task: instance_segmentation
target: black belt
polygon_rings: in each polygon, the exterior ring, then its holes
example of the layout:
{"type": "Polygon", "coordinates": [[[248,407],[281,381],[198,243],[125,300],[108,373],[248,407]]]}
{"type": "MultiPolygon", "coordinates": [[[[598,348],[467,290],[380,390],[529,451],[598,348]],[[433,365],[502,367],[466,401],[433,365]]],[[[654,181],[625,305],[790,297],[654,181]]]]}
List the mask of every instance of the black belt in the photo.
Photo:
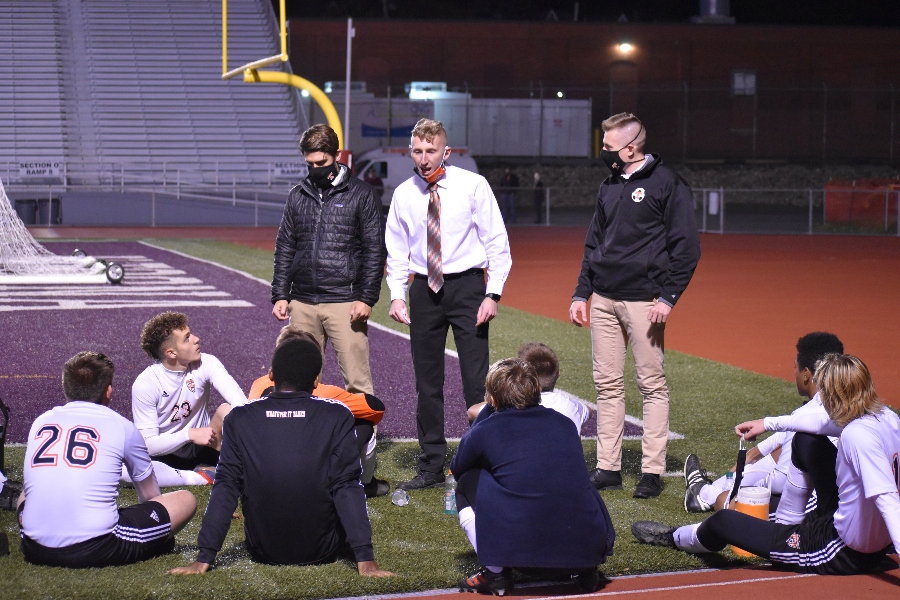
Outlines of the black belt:
{"type": "MultiPolygon", "coordinates": [[[[443,274],[444,280],[452,280],[467,276],[475,275],[484,276],[484,269],[480,268],[473,268],[457,273],[447,273],[443,274]]],[[[428,279],[427,275],[415,273],[414,278],[417,279],[427,280],[428,279]]]]}

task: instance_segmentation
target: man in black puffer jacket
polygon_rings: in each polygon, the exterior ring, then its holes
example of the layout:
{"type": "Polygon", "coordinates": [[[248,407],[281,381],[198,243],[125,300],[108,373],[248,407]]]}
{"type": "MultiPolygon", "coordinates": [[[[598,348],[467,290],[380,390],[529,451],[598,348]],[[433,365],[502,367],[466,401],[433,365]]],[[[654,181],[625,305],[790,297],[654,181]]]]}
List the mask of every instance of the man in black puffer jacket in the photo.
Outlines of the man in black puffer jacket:
{"type": "Polygon", "coordinates": [[[346,166],[336,162],[339,144],[336,132],[326,125],[320,124],[306,130],[301,139],[300,148],[309,168],[309,175],[289,193],[276,241],[272,290],[273,314],[280,320],[287,320],[311,333],[323,348],[330,338],[335,351],[348,392],[374,394],[370,369],[367,321],[373,305],[378,301],[386,256],[381,207],[371,186],[352,176],[346,166]]]}

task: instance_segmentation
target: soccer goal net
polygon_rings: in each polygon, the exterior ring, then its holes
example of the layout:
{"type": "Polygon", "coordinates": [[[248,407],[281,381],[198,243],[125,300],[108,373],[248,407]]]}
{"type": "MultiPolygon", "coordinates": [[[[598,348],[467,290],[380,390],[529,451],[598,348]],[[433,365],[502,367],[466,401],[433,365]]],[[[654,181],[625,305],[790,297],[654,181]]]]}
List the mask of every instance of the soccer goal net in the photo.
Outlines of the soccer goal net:
{"type": "Polygon", "coordinates": [[[0,282],[27,283],[105,283],[108,279],[108,269],[111,264],[121,269],[120,265],[98,260],[79,252],[80,256],[64,256],[53,254],[34,239],[14,210],[3,185],[0,180],[0,282]]]}

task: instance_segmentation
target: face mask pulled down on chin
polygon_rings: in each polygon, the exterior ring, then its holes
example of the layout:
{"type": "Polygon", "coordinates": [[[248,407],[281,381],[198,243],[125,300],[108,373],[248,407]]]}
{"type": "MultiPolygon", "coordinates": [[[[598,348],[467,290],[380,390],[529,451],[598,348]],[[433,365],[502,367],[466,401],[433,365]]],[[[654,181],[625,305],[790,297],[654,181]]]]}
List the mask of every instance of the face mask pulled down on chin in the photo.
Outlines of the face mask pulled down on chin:
{"type": "Polygon", "coordinates": [[[423,176],[420,172],[418,167],[414,167],[414,173],[423,180],[430,185],[434,184],[439,178],[445,174],[446,170],[445,169],[444,162],[442,159],[440,166],[427,175],[428,176],[423,176]]]}
{"type": "Polygon", "coordinates": [[[317,187],[321,189],[324,189],[332,185],[336,178],[339,172],[338,163],[335,162],[330,165],[318,167],[309,167],[308,170],[309,171],[308,176],[311,182],[317,187]]]}

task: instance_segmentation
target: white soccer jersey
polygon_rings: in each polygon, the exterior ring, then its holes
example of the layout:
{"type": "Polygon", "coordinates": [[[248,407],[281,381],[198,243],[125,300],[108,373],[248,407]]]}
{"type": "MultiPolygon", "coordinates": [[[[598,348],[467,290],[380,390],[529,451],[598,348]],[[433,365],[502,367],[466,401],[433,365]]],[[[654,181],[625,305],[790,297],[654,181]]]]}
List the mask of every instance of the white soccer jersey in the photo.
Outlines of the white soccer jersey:
{"type": "Polygon", "coordinates": [[[569,418],[575,425],[580,435],[582,427],[589,417],[590,413],[587,407],[582,403],[574,399],[565,396],[555,391],[542,392],[540,404],[545,407],[552,409],[569,418]]]}
{"type": "MultiPolygon", "coordinates": [[[[792,448],[792,442],[795,431],[778,431],[756,446],[763,455],[767,456],[780,447],[781,449],[776,468],[786,474],[791,464],[792,448]]],[[[814,397],[791,413],[791,417],[809,415],[817,421],[825,422],[830,420],[817,392],[814,397]]],[[[832,443],[837,444],[837,437],[828,437],[832,443]]]]}
{"type": "Polygon", "coordinates": [[[118,489],[123,463],[134,481],[142,481],[152,474],[151,461],[142,436],[131,422],[105,406],[83,401],[71,401],[63,406],[56,407],[38,417],[32,426],[29,434],[24,465],[24,487],[26,502],[22,517],[23,531],[29,538],[47,547],[60,548],[110,533],[118,523],[117,503],[118,489]]]}
{"type": "Polygon", "coordinates": [[[191,364],[185,371],[169,371],[159,361],[146,368],[136,379],[132,388],[132,410],[134,423],[145,439],[152,456],[168,454],[187,443],[189,429],[209,426],[210,418],[207,406],[211,388],[214,387],[232,407],[246,404],[246,396],[219,360],[213,355],[201,353],[201,360],[191,364]]]}
{"type": "MultiPolygon", "coordinates": [[[[900,495],[897,490],[900,477],[900,418],[886,407],[879,415],[866,415],[853,421],[845,427],[840,437],[836,465],[837,484],[839,489],[839,506],[834,516],[835,528],[846,545],[855,550],[868,553],[882,550],[893,540],[890,531],[900,533],[900,495]],[[887,507],[887,517],[892,522],[886,522],[885,507],[887,507]]],[[[895,546],[900,540],[895,537],[895,546]]]]}

